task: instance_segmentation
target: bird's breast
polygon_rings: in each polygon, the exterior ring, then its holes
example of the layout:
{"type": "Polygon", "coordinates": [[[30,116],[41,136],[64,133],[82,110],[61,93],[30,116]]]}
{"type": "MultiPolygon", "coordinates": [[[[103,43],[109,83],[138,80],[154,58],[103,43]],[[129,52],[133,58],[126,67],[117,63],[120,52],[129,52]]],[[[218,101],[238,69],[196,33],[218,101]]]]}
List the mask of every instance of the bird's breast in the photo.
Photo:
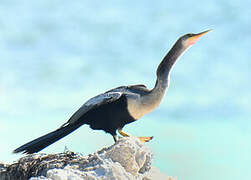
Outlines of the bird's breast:
{"type": "Polygon", "coordinates": [[[127,108],[129,113],[134,119],[138,119],[142,117],[144,115],[148,113],[153,111],[160,103],[160,100],[154,101],[150,99],[141,99],[143,98],[136,99],[132,99],[128,98],[127,101],[127,108]]]}

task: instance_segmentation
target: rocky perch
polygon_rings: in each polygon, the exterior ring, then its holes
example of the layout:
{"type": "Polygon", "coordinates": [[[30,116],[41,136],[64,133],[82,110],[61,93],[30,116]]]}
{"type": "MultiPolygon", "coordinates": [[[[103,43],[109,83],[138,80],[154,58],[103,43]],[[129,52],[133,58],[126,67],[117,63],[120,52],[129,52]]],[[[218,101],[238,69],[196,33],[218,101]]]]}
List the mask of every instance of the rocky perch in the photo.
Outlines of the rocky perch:
{"type": "Polygon", "coordinates": [[[78,180],[130,180],[140,179],[145,180],[174,180],[174,179],[162,173],[156,168],[152,166],[152,151],[136,138],[132,137],[120,138],[114,145],[113,145],[89,155],[85,156],[68,151],[64,153],[54,154],[36,154],[28,155],[20,159],[16,162],[10,165],[0,163],[0,179],[3,180],[78,180]]]}

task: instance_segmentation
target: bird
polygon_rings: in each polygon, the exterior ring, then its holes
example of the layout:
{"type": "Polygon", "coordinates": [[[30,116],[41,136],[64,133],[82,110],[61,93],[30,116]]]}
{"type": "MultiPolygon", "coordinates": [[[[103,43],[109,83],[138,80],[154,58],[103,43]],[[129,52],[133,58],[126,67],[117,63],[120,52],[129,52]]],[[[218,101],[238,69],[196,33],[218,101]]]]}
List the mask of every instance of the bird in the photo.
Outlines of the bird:
{"type": "MultiPolygon", "coordinates": [[[[146,86],[141,84],[137,85],[121,86],[110,90],[94,97],[85,102],[69,119],[69,120],[56,130],[31,141],[19,147],[12,152],[17,153],[21,152],[25,154],[30,154],[38,152],[69,134],[84,124],[89,125],[92,130],[102,130],[112,135],[115,142],[117,141],[117,132],[122,136],[126,137],[130,135],[122,130],[124,126],[139,119],[144,115],[151,112],[158,107],[165,93],[169,86],[170,80],[170,72],[174,65],[182,54],[190,47],[197,42],[199,38],[212,30],[208,30],[195,34],[191,33],[181,36],[174,44],[160,63],[156,72],[157,77],[156,80],[155,85],[152,89],[148,89],[146,86]]],[[[149,142],[153,137],[137,137],[143,142],[149,142]]]]}

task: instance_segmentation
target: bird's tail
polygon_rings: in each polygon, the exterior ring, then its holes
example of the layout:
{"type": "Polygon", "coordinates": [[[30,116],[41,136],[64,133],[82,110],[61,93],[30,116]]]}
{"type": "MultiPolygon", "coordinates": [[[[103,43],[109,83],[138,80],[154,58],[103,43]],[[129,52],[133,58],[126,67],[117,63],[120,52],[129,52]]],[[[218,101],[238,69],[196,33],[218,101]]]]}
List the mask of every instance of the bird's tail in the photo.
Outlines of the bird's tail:
{"type": "Polygon", "coordinates": [[[22,152],[27,154],[31,154],[37,152],[38,152],[43,149],[57,141],[69,134],[81,126],[83,124],[70,124],[63,126],[56,130],[38,138],[27,143],[14,150],[13,153],[17,153],[22,152]]]}

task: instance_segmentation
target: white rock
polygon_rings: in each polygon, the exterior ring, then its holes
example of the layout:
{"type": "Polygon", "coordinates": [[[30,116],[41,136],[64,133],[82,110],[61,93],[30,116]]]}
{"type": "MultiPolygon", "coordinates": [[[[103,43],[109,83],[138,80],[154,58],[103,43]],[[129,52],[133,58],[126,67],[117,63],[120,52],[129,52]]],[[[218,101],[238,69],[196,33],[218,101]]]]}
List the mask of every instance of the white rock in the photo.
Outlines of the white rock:
{"type": "Polygon", "coordinates": [[[29,155],[20,159],[18,162],[11,165],[6,165],[2,166],[2,170],[0,172],[0,179],[9,179],[6,177],[11,177],[13,179],[27,179],[28,176],[32,180],[109,180],[158,180],[162,179],[175,180],[162,173],[156,168],[152,166],[152,151],[146,145],[139,141],[139,139],[134,137],[120,138],[114,145],[107,148],[103,148],[103,149],[87,156],[83,156],[72,152],[61,153],[57,154],[39,154],[29,155]],[[10,168],[8,172],[6,171],[7,167],[10,168]],[[34,175],[38,177],[30,177],[34,175]]]}

